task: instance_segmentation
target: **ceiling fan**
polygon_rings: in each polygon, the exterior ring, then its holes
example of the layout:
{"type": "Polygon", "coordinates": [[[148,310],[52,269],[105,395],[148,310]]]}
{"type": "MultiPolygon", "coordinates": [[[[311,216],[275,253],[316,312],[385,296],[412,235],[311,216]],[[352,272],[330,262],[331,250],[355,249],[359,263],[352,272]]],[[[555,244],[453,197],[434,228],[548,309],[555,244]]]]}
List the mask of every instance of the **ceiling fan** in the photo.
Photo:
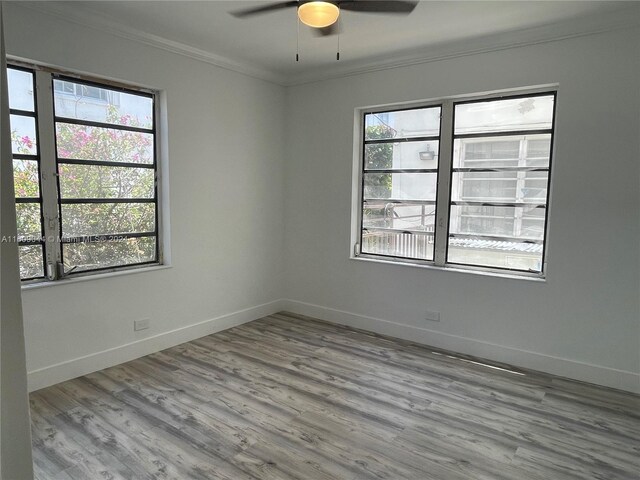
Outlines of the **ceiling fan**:
{"type": "Polygon", "coordinates": [[[298,17],[301,22],[313,28],[316,33],[322,36],[332,35],[338,32],[336,25],[341,10],[353,11],[364,13],[393,14],[410,14],[415,8],[419,1],[389,0],[345,0],[323,1],[300,0],[280,2],[231,12],[234,16],[241,18],[289,8],[297,8],[298,17]]]}

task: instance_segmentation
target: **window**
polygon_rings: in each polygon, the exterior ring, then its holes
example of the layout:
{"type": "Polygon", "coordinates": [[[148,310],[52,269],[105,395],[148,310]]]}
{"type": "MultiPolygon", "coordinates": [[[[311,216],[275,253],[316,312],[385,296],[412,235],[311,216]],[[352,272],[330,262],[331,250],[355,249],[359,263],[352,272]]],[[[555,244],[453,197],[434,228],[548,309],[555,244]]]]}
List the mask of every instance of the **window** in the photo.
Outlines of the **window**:
{"type": "Polygon", "coordinates": [[[160,263],[158,231],[158,204],[154,93],[117,87],[43,71],[11,66],[8,71],[11,124],[21,276],[23,280],[47,279],[52,280],[83,273],[160,263]]]}
{"type": "Polygon", "coordinates": [[[434,260],[434,234],[441,110],[440,105],[427,108],[413,109],[366,115],[364,140],[362,219],[362,251],[371,254],[427,260],[434,260]]]}
{"type": "Polygon", "coordinates": [[[414,261],[442,266],[451,265],[508,270],[538,274],[543,272],[549,185],[554,125],[555,91],[523,95],[456,101],[449,100],[407,109],[364,112],[362,133],[361,184],[358,191],[360,228],[356,239],[356,256],[403,261],[414,261]]]}
{"type": "Polygon", "coordinates": [[[43,226],[40,163],[40,153],[37,130],[38,118],[36,107],[34,74],[27,70],[11,68],[8,72],[11,136],[16,203],[17,225],[21,278],[26,279],[44,278],[45,272],[45,250],[43,226]]]}

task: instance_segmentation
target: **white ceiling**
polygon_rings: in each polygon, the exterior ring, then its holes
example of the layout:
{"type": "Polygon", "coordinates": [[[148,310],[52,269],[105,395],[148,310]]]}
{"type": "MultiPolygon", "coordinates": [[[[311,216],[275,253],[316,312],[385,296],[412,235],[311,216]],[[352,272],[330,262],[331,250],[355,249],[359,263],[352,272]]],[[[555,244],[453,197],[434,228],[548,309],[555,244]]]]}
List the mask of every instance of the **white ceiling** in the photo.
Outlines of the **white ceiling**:
{"type": "Polygon", "coordinates": [[[343,32],[340,36],[341,60],[336,62],[337,37],[318,38],[312,35],[309,28],[301,24],[299,39],[300,62],[295,63],[297,22],[295,8],[244,19],[233,18],[229,13],[234,10],[271,2],[237,1],[122,1],[24,2],[46,9],[56,9],[85,20],[90,19],[99,24],[117,25],[128,32],[162,39],[228,60],[286,83],[293,83],[297,80],[311,79],[329,71],[345,71],[351,67],[383,63],[397,58],[423,55],[444,45],[465,42],[471,46],[476,39],[557,24],[561,25],[574,19],[593,18],[630,8],[633,2],[587,1],[422,1],[410,16],[368,14],[342,11],[341,19],[343,32]]]}

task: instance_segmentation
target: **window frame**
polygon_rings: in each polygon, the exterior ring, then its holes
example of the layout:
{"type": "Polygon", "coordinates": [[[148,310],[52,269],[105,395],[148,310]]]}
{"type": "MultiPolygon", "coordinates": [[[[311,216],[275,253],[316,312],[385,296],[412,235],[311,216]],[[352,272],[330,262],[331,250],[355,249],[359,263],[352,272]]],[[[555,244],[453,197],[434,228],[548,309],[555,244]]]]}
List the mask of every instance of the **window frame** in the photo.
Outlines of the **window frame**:
{"type": "MultiPolygon", "coordinates": [[[[20,280],[23,286],[43,284],[56,284],[70,279],[146,269],[156,266],[164,266],[164,239],[162,199],[162,177],[160,157],[162,144],[158,130],[160,123],[160,91],[69,71],[62,69],[34,64],[9,58],[7,68],[32,72],[34,87],[34,107],[36,118],[36,132],[38,143],[39,173],[43,246],[44,277],[28,278],[20,280]],[[123,130],[134,130],[153,135],[153,163],[136,165],[135,168],[144,168],[153,170],[154,181],[153,198],[145,199],[118,199],[92,198],[90,203],[153,203],[155,207],[154,232],[123,233],[126,238],[141,237],[155,238],[154,260],[150,261],[67,272],[62,271],[63,245],[77,242],[63,241],[67,238],[62,236],[62,205],[81,202],[63,202],[60,185],[59,166],[77,162],[60,160],[57,149],[56,123],[70,120],[76,124],[123,130]],[[139,128],[86,120],[71,119],[55,114],[55,79],[150,98],[152,102],[152,128],[139,128]],[[40,116],[40,110],[46,111],[40,116]]],[[[134,167],[124,161],[122,165],[90,160],[81,164],[120,167],[134,167]]],[[[124,236],[120,232],[104,235],[87,235],[80,238],[95,237],[103,238],[124,236]]],[[[86,97],[90,100],[97,100],[92,97],[86,97]]]]}
{"type": "MultiPolygon", "coordinates": [[[[433,238],[434,246],[434,260],[425,260],[417,258],[393,256],[371,253],[362,254],[368,256],[422,262],[435,262],[435,244],[437,212],[440,171],[440,160],[442,139],[443,115],[443,102],[436,102],[427,104],[407,106],[402,108],[365,111],[361,113],[362,129],[361,127],[360,155],[361,159],[360,163],[359,228],[358,245],[362,246],[365,227],[363,214],[364,204],[365,174],[370,173],[377,173],[376,169],[367,170],[364,159],[367,142],[378,143],[401,143],[438,141],[438,166],[435,170],[431,169],[380,169],[379,173],[432,173],[436,175],[436,185],[435,200],[405,200],[406,203],[422,203],[422,206],[429,205],[435,207],[434,232],[430,235],[425,235],[433,238]],[[366,126],[366,116],[370,114],[382,114],[408,111],[429,108],[440,108],[439,135],[430,135],[400,138],[395,142],[391,139],[380,139],[376,141],[366,140],[365,132],[366,126]]],[[[400,199],[388,199],[392,200],[402,200],[400,199]]]]}
{"type": "Polygon", "coordinates": [[[47,277],[47,245],[45,239],[44,202],[43,194],[42,163],[41,143],[39,125],[40,121],[36,75],[34,70],[28,67],[8,64],[7,67],[15,70],[30,73],[32,78],[33,100],[33,112],[17,109],[9,109],[10,115],[16,115],[29,117],[34,119],[35,125],[35,138],[37,147],[35,155],[27,154],[15,154],[11,152],[12,169],[14,160],[24,160],[36,162],[38,174],[38,185],[39,193],[38,197],[29,197],[20,199],[14,194],[16,209],[18,204],[26,203],[38,205],[40,210],[40,241],[22,241],[16,238],[18,245],[18,249],[23,246],[37,245],[41,246],[42,254],[42,276],[30,277],[20,280],[27,282],[44,281],[47,277]]]}
{"type": "MultiPolygon", "coordinates": [[[[557,115],[558,83],[541,86],[438,98],[434,99],[356,108],[354,114],[354,151],[352,175],[351,241],[350,254],[351,259],[462,272],[477,273],[527,279],[545,279],[547,275],[547,259],[549,248],[549,224],[553,179],[553,162],[555,155],[555,139],[557,131],[557,115]],[[542,241],[541,268],[540,272],[493,266],[463,264],[448,261],[451,222],[452,196],[454,141],[461,135],[454,135],[455,115],[455,106],[459,104],[533,97],[537,96],[553,96],[553,109],[551,121],[547,187],[545,202],[545,211],[542,241]],[[437,180],[435,232],[433,236],[434,240],[434,260],[425,260],[412,258],[362,252],[364,185],[364,163],[366,115],[374,113],[383,113],[437,106],[442,105],[441,115],[437,180]]],[[[521,130],[462,136],[484,138],[492,136],[537,135],[539,130],[529,131],[521,130]]]]}

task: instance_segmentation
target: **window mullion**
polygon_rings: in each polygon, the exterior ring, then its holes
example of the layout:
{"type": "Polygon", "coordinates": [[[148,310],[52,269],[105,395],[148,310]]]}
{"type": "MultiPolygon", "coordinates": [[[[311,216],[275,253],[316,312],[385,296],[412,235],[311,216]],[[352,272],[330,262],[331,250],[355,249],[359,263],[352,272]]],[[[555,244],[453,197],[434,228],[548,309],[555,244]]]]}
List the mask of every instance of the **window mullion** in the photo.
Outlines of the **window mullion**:
{"type": "MultiPolygon", "coordinates": [[[[518,171],[516,175],[516,202],[525,202],[524,194],[526,183],[526,171],[518,171]]],[[[524,212],[524,208],[514,209],[514,237],[520,237],[522,230],[522,224],[524,212]]],[[[527,142],[528,144],[527,136],[523,136],[520,141],[520,145],[518,165],[520,167],[526,166],[526,162],[527,142]]]]}
{"type": "Polygon", "coordinates": [[[57,278],[58,270],[56,266],[61,260],[59,234],[60,230],[58,200],[58,190],[55,141],[54,108],[51,75],[48,71],[35,71],[36,77],[38,121],[40,157],[40,170],[42,190],[42,210],[44,229],[46,253],[47,276],[51,281],[57,278]]]}
{"type": "Polygon", "coordinates": [[[434,256],[435,264],[439,266],[444,266],[446,262],[447,235],[450,209],[449,204],[451,185],[451,172],[453,156],[453,101],[445,101],[442,105],[438,169],[438,182],[436,206],[436,218],[435,241],[434,256]]]}

